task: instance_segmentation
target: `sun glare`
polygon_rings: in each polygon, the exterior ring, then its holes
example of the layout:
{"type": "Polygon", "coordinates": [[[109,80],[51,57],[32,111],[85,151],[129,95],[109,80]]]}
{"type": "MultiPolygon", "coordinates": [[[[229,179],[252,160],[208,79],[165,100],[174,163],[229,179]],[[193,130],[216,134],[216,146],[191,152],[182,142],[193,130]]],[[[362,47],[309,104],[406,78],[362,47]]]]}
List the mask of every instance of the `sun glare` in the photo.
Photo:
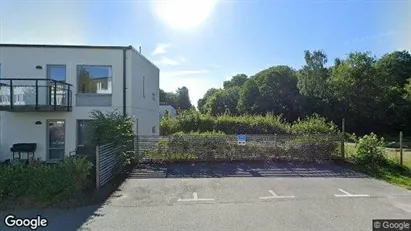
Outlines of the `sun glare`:
{"type": "Polygon", "coordinates": [[[159,0],[154,2],[154,10],[158,17],[171,27],[175,29],[192,29],[197,27],[203,23],[209,16],[217,4],[218,0],[159,0]]]}

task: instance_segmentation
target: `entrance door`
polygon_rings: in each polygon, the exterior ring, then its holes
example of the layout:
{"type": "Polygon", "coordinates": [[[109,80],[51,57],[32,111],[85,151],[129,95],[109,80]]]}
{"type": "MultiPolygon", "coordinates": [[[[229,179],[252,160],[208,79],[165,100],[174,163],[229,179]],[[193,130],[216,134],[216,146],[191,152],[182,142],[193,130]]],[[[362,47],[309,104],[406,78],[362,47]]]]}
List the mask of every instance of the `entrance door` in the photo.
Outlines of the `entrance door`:
{"type": "Polygon", "coordinates": [[[48,160],[60,160],[64,159],[65,147],[65,120],[47,120],[47,157],[48,160]]]}

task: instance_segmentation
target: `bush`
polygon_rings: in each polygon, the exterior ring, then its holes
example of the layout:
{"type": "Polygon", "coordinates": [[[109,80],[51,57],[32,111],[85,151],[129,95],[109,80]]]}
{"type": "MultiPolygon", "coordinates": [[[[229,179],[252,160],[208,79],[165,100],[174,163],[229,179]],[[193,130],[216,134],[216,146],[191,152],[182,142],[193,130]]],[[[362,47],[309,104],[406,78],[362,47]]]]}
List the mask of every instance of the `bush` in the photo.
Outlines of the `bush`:
{"type": "Polygon", "coordinates": [[[92,167],[92,163],[82,158],[68,158],[60,163],[52,165],[39,164],[17,165],[5,165],[0,167],[0,200],[9,199],[29,198],[42,202],[50,202],[72,198],[81,194],[86,187],[89,179],[90,171],[92,167]]]}
{"type": "Polygon", "coordinates": [[[384,144],[384,139],[382,138],[378,138],[376,134],[372,133],[369,135],[365,135],[361,138],[358,139],[356,145],[356,152],[354,156],[354,161],[361,164],[372,165],[380,165],[387,164],[388,162],[387,157],[386,159],[384,144]]]}
{"type": "Polygon", "coordinates": [[[273,143],[273,137],[256,136],[252,137],[247,141],[247,145],[238,145],[236,136],[230,135],[226,135],[220,132],[196,133],[186,133],[179,132],[164,139],[157,143],[158,150],[152,149],[145,153],[147,157],[156,158],[160,158],[176,160],[213,160],[222,159],[226,160],[263,159],[268,157],[289,158],[294,158],[302,160],[322,160],[329,159],[335,152],[338,146],[335,140],[323,136],[319,137],[282,137],[282,141],[277,141],[273,143]]]}
{"type": "Polygon", "coordinates": [[[161,135],[170,135],[179,132],[189,133],[192,132],[202,132],[219,131],[228,134],[312,134],[337,134],[337,127],[332,122],[327,122],[325,118],[320,117],[317,115],[298,120],[292,124],[285,122],[282,117],[271,114],[261,115],[245,115],[237,116],[227,115],[227,114],[214,117],[209,115],[204,115],[194,110],[185,111],[175,118],[165,118],[160,121],[160,131],[161,135]]]}

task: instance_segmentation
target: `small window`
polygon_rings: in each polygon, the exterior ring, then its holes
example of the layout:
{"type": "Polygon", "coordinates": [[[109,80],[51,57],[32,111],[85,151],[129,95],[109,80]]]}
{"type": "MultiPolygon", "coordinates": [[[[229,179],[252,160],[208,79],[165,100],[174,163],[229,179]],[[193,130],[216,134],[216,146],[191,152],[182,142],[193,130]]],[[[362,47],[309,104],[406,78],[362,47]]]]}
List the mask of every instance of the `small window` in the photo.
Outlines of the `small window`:
{"type": "Polygon", "coordinates": [[[153,101],[156,101],[156,94],[154,93],[152,93],[152,97],[153,101]]]}
{"type": "Polygon", "coordinates": [[[143,75],[143,97],[145,97],[145,78],[143,75]]]}
{"type": "Polygon", "coordinates": [[[156,133],[156,126],[153,126],[152,129],[152,133],[156,133]]]}

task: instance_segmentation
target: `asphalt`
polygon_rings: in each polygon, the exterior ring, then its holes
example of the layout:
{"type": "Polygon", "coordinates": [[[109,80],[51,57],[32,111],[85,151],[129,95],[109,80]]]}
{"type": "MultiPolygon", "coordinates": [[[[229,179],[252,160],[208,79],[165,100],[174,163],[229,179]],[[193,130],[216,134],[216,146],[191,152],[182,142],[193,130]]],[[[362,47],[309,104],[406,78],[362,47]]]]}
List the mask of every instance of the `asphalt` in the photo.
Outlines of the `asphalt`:
{"type": "MultiPolygon", "coordinates": [[[[305,164],[295,165],[284,163],[281,164],[263,165],[222,164],[218,165],[194,165],[154,166],[147,168],[137,169],[111,197],[102,205],[70,210],[52,210],[16,212],[10,211],[0,213],[1,218],[10,212],[20,217],[40,214],[49,220],[49,226],[37,230],[128,230],[232,230],[238,231],[261,230],[342,230],[347,231],[372,230],[372,219],[411,219],[411,192],[393,185],[332,165],[305,164]],[[197,197],[197,201],[192,200],[197,197]]],[[[14,230],[7,228],[0,224],[0,230],[14,230]]]]}

